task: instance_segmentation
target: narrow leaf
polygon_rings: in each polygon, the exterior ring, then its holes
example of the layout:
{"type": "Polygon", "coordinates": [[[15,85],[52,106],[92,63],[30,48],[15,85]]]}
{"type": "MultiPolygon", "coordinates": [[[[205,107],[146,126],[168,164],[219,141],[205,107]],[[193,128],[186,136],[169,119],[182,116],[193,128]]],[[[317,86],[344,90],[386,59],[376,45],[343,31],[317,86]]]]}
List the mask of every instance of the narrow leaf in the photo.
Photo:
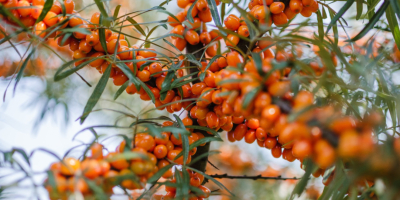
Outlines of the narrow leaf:
{"type": "Polygon", "coordinates": [[[332,19],[330,23],[327,28],[326,33],[328,33],[331,27],[340,19],[351,6],[354,2],[356,0],[347,0],[346,2],[336,15],[332,19]]]}
{"type": "Polygon", "coordinates": [[[36,22],[37,23],[43,20],[47,14],[50,10],[53,4],[53,1],[52,0],[48,0],[46,1],[45,2],[45,3],[43,7],[43,9],[41,13],[37,19],[36,22]]]}

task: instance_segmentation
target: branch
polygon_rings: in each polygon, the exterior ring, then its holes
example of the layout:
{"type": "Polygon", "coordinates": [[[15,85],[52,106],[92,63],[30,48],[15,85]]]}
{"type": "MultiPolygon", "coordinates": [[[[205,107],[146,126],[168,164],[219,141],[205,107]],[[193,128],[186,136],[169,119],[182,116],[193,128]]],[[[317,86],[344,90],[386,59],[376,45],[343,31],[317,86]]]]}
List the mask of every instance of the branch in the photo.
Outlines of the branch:
{"type": "Polygon", "coordinates": [[[241,176],[232,176],[225,174],[216,174],[212,175],[208,175],[214,178],[218,178],[223,179],[221,178],[232,179],[243,179],[260,180],[258,179],[265,180],[298,180],[301,178],[293,177],[283,177],[279,176],[275,177],[266,177],[261,175],[253,176],[245,176],[247,175],[241,176]]]}

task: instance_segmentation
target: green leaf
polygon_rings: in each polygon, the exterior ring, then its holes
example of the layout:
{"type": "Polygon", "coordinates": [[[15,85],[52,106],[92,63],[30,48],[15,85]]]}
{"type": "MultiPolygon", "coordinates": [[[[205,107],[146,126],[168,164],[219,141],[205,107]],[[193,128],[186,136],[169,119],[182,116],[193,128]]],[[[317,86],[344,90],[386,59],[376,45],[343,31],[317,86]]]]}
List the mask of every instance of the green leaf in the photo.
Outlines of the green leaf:
{"type": "Polygon", "coordinates": [[[356,0],[347,0],[346,2],[336,15],[332,19],[330,23],[327,28],[326,33],[328,33],[330,29],[339,19],[343,17],[343,16],[346,12],[351,6],[354,2],[356,0]]]}
{"type": "Polygon", "coordinates": [[[295,195],[296,195],[300,196],[303,192],[306,187],[307,184],[310,176],[312,174],[314,166],[312,162],[309,160],[305,160],[304,164],[305,168],[305,173],[298,183],[296,185],[290,197],[290,199],[294,199],[295,195]]]}
{"type": "Polygon", "coordinates": [[[146,34],[142,28],[133,18],[129,17],[126,19],[133,25],[134,25],[137,30],[144,36],[146,36],[146,34]]]}
{"type": "MultiPolygon", "coordinates": [[[[108,17],[108,14],[105,8],[104,7],[103,1],[101,0],[94,0],[94,4],[95,2],[97,6],[97,8],[99,8],[100,13],[104,16],[108,17]]],[[[103,21],[103,25],[107,25],[105,24],[104,23],[107,23],[105,22],[109,20],[105,20],[103,21]]]]}
{"type": "Polygon", "coordinates": [[[226,3],[222,3],[221,8],[221,19],[224,19],[225,18],[226,10],[226,3]]]}
{"type": "Polygon", "coordinates": [[[356,0],[356,5],[357,9],[356,20],[359,20],[362,14],[363,10],[363,0],[356,0]]]}
{"type": "MultiPolygon", "coordinates": [[[[105,32],[105,28],[100,28],[99,30],[98,28],[99,34],[99,39],[102,47],[105,52],[105,54],[108,54],[107,47],[106,37],[105,32]]],[[[101,13],[100,18],[100,24],[102,24],[104,19],[103,19],[104,17],[101,13]]]]}
{"type": "Polygon", "coordinates": [[[118,18],[119,13],[121,6],[122,5],[117,5],[114,11],[114,16],[113,14],[114,20],[118,18]]]}
{"type": "Polygon", "coordinates": [[[245,109],[247,109],[251,101],[252,102],[253,100],[259,92],[261,89],[261,87],[257,87],[257,88],[251,91],[246,94],[245,95],[243,102],[242,108],[245,109]]]}
{"type": "Polygon", "coordinates": [[[194,23],[194,20],[191,14],[193,9],[194,8],[196,3],[197,3],[198,0],[195,0],[190,7],[187,12],[187,13],[191,13],[186,16],[188,20],[190,23],[194,23]]]}
{"type": "Polygon", "coordinates": [[[17,85],[22,77],[24,73],[24,71],[31,57],[34,53],[36,49],[37,48],[33,48],[32,50],[26,58],[22,64],[15,79],[14,92],[16,89],[17,85]]]}
{"type": "Polygon", "coordinates": [[[103,200],[107,200],[108,198],[109,197],[105,194],[103,189],[97,185],[94,181],[86,179],[85,180],[85,181],[91,190],[92,191],[93,191],[96,198],[96,199],[103,200]]]}
{"type": "Polygon", "coordinates": [[[266,75],[265,74],[263,70],[262,69],[262,59],[260,54],[258,53],[252,53],[253,60],[256,67],[258,73],[262,76],[266,75]]]}
{"type": "Polygon", "coordinates": [[[324,27],[323,20],[320,10],[317,11],[318,28],[318,33],[320,41],[323,41],[324,39],[324,27]]]}
{"type": "Polygon", "coordinates": [[[91,62],[99,58],[93,58],[89,60],[82,63],[76,67],[63,71],[65,69],[76,62],[86,59],[87,58],[81,58],[79,59],[73,60],[63,64],[56,72],[54,76],[54,81],[56,81],[56,82],[65,78],[72,74],[81,69],[91,62]]]}
{"type": "Polygon", "coordinates": [[[117,91],[114,96],[114,100],[116,100],[125,90],[129,85],[130,82],[128,81],[124,83],[117,91]]]}
{"type": "Polygon", "coordinates": [[[384,13],[387,8],[388,7],[390,3],[389,0],[386,0],[375,14],[370,20],[367,25],[365,25],[361,32],[357,34],[357,35],[350,40],[351,41],[356,41],[360,39],[368,33],[375,25],[384,13]]]}
{"type": "Polygon", "coordinates": [[[43,9],[41,13],[37,19],[36,22],[37,23],[43,20],[47,14],[50,10],[53,4],[53,0],[49,0],[45,1],[45,3],[43,7],[43,9]]]}
{"type": "Polygon", "coordinates": [[[389,26],[391,30],[396,44],[397,44],[397,47],[400,51],[400,32],[398,23],[394,12],[393,11],[393,6],[389,6],[386,11],[386,17],[388,21],[389,26]]]}
{"type": "Polygon", "coordinates": [[[109,65],[96,86],[85,107],[84,110],[83,114],[80,121],[80,124],[82,124],[90,113],[94,107],[97,103],[103,92],[107,84],[108,80],[110,76],[112,66],[109,63],[109,65]]]}
{"type": "Polygon", "coordinates": [[[390,0],[390,4],[397,16],[400,21],[400,1],[398,0],[390,0]]]}
{"type": "MultiPolygon", "coordinates": [[[[222,28],[223,26],[221,22],[220,15],[219,15],[217,6],[215,0],[207,0],[207,2],[209,6],[212,16],[213,19],[217,27],[222,28]]],[[[221,32],[222,34],[222,31],[221,32]]]]}

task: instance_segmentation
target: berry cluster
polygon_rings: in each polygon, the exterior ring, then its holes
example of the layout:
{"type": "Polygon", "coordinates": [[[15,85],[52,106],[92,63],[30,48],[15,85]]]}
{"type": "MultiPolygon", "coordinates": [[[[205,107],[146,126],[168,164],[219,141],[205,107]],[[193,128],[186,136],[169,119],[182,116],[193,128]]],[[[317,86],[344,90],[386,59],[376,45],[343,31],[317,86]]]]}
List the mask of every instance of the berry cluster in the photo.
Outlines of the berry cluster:
{"type": "MultiPolygon", "coordinates": [[[[117,185],[130,190],[137,189],[142,189],[146,183],[148,178],[152,177],[157,171],[171,164],[171,161],[178,165],[183,165],[183,156],[176,158],[178,154],[182,151],[182,141],[181,137],[177,138],[169,132],[162,132],[161,137],[149,135],[148,133],[137,133],[129,148],[125,140],[117,147],[115,152],[111,152],[107,155],[103,157],[103,148],[101,144],[96,143],[91,146],[91,156],[81,161],[71,157],[66,157],[63,161],[54,163],[50,166],[50,170],[54,173],[57,188],[52,188],[48,181],[46,187],[53,198],[57,198],[61,196],[66,196],[70,192],[78,191],[85,195],[90,195],[91,191],[87,183],[88,180],[93,181],[97,184],[103,185],[106,192],[112,194],[112,188],[117,185]],[[129,152],[134,152],[140,155],[128,159],[123,155],[129,152]]],[[[191,176],[193,180],[193,186],[202,188],[201,184],[204,178],[202,175],[192,172],[191,176]]],[[[191,133],[188,137],[189,145],[204,137],[201,133],[191,133]]],[[[163,174],[164,179],[173,177],[173,167],[163,174]]],[[[196,153],[196,147],[189,152],[187,163],[191,163],[191,156],[196,153]]],[[[185,118],[181,121],[187,126],[193,125],[190,118],[185,118]]],[[[170,121],[165,121],[162,126],[172,126],[174,123],[170,121]]],[[[174,194],[174,189],[167,187],[168,195],[174,194]]]]}

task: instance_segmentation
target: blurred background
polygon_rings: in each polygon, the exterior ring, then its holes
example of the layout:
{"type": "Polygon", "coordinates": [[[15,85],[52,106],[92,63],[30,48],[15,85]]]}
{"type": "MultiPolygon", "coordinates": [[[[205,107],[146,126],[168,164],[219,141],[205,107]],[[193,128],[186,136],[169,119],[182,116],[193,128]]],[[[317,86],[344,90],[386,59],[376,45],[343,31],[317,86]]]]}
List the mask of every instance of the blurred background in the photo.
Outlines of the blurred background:
{"type": "MultiPolygon", "coordinates": [[[[0,101],[0,151],[8,151],[16,147],[24,150],[29,154],[40,147],[61,157],[67,152],[72,156],[80,156],[84,148],[81,144],[90,144],[94,138],[93,134],[86,130],[73,137],[80,131],[87,127],[98,125],[111,125],[117,122],[122,125],[129,123],[129,119],[123,118],[118,113],[108,110],[102,110],[92,113],[82,126],[77,120],[80,116],[87,101],[101,75],[95,69],[87,67],[78,72],[93,87],[89,87],[76,75],[55,83],[53,77],[55,70],[62,65],[64,58],[67,62],[72,59],[72,54],[67,47],[58,47],[55,41],[50,40],[45,43],[49,48],[44,47],[37,51],[28,65],[25,73],[26,77],[22,78],[15,90],[12,75],[16,70],[20,60],[20,56],[8,43],[0,46],[0,88],[1,94],[5,93],[4,101],[0,101]]],[[[277,159],[272,157],[270,150],[246,143],[242,141],[233,143],[212,143],[212,149],[219,150],[222,154],[210,156],[210,161],[215,167],[208,165],[207,174],[252,175],[292,177],[301,177],[303,172],[298,161],[291,163],[281,158],[277,159]]],[[[296,181],[292,180],[283,181],[279,180],[243,180],[221,179],[222,183],[236,195],[237,199],[285,199],[293,189],[296,181]]],[[[6,199],[27,199],[37,193],[42,199],[48,199],[47,192],[42,188],[37,191],[33,190],[31,181],[41,185],[46,176],[45,171],[51,163],[57,160],[54,156],[42,151],[34,151],[31,162],[31,171],[35,176],[34,180],[27,180],[22,182],[20,188],[6,190],[6,199]]],[[[112,98],[119,88],[109,83],[101,99],[94,109],[106,108],[115,110],[128,111],[124,105],[133,110],[134,114],[140,115],[141,111],[150,109],[155,107],[149,102],[144,102],[136,95],[129,95],[124,92],[115,102],[112,98]]],[[[112,11],[116,5],[121,4],[120,15],[138,10],[147,9],[160,4],[163,0],[134,1],[112,0],[109,7],[112,11]]],[[[109,149],[113,150],[123,139],[116,134],[132,134],[132,130],[120,129],[102,129],[98,128],[96,133],[106,135],[100,140],[109,149]]],[[[320,193],[323,187],[321,178],[310,182],[307,191],[300,199],[315,199],[320,193]]],[[[97,9],[90,0],[75,0],[77,10],[90,6],[79,13],[87,20],[97,9]]],[[[159,12],[151,12],[134,18],[138,22],[149,22],[167,19],[167,15],[159,12]]],[[[214,184],[207,183],[208,187],[216,193],[223,193],[210,197],[210,199],[233,199],[214,184]]],[[[26,51],[28,43],[22,42],[23,34],[15,44],[18,51],[22,53],[26,51]]],[[[346,28],[351,30],[350,35],[357,32],[361,24],[351,23],[351,16],[347,16],[349,26],[346,28]]],[[[174,0],[165,6],[170,13],[177,13],[179,8],[174,0]]],[[[169,113],[162,111],[153,111],[141,117],[169,115],[169,113]]],[[[8,177],[10,182],[20,179],[24,174],[14,174],[8,177]]],[[[0,177],[14,172],[10,169],[0,169],[0,177]]],[[[152,36],[156,37],[165,34],[166,30],[159,28],[152,36]]],[[[136,37],[142,36],[132,29],[122,30],[136,37]]],[[[330,5],[334,10],[338,11],[343,3],[337,2],[330,5]]],[[[299,14],[294,23],[306,20],[299,14]]],[[[316,15],[312,15],[310,23],[317,23],[316,15]]],[[[112,199],[128,199],[122,195],[116,195],[112,199]]],[[[131,44],[141,44],[141,41],[129,39],[131,44]]],[[[324,21],[327,25],[330,21],[329,17],[324,21]]],[[[309,28],[311,33],[316,30],[309,28]]],[[[157,23],[147,26],[150,28],[157,23]]]]}

